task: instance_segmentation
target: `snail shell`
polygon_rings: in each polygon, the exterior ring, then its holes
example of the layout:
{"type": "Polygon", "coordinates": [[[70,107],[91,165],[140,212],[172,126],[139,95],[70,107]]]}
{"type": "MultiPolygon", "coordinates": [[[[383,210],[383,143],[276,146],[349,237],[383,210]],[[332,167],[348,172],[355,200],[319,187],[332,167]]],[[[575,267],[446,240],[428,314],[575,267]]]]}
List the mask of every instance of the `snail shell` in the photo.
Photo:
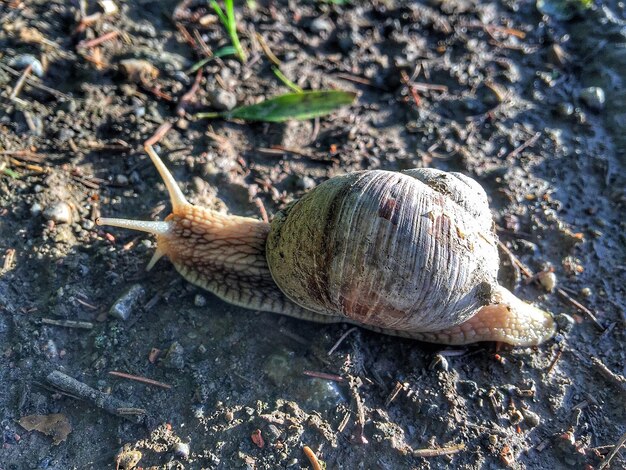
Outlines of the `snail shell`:
{"type": "Polygon", "coordinates": [[[353,173],[329,179],[279,213],[270,224],[251,218],[223,214],[188,203],[176,182],[151,146],[145,148],[164,181],[172,201],[172,213],[163,221],[144,221],[103,218],[96,223],[144,231],[157,235],[157,248],[148,270],[165,254],[188,281],[210,291],[226,301],[248,308],[274,312],[319,322],[349,322],[385,333],[445,344],[463,344],[480,341],[501,341],[516,345],[536,345],[554,336],[555,324],[550,314],[520,300],[496,281],[499,264],[496,236],[486,194],[477,182],[461,174],[429,169],[414,169],[400,173],[377,170],[353,173]]]}
{"type": "Polygon", "coordinates": [[[497,276],[499,261],[492,220],[484,190],[474,181],[461,174],[429,169],[415,169],[400,173],[376,170],[348,174],[330,179],[278,214],[272,223],[267,245],[268,264],[276,284],[293,301],[318,313],[343,316],[355,322],[399,330],[434,331],[464,322],[490,301],[497,276]]]}

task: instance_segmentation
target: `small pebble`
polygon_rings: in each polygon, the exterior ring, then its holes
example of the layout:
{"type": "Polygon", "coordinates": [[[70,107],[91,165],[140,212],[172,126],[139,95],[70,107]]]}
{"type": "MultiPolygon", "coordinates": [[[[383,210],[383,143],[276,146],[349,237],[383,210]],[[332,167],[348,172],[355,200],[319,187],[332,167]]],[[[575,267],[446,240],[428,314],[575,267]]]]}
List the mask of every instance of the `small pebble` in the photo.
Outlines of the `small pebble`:
{"type": "Polygon", "coordinates": [[[549,271],[547,272],[542,272],[538,274],[538,279],[543,288],[548,292],[552,292],[555,288],[557,284],[557,278],[554,272],[549,271]]]}
{"type": "Polygon", "coordinates": [[[534,427],[538,426],[541,422],[541,419],[539,415],[529,410],[522,410],[522,414],[525,422],[529,427],[534,427]]]}
{"type": "Polygon", "coordinates": [[[119,174],[115,176],[115,180],[116,184],[124,186],[128,185],[129,180],[126,176],[122,174],[119,174]]]}
{"type": "Polygon", "coordinates": [[[145,106],[138,106],[132,109],[134,114],[137,118],[141,118],[145,116],[146,112],[146,110],[145,106]]]}
{"type": "Polygon", "coordinates": [[[299,177],[296,182],[297,187],[300,189],[305,190],[309,190],[315,187],[316,184],[314,179],[310,177],[306,176],[302,176],[304,177],[299,177]]]}
{"type": "Polygon", "coordinates": [[[57,139],[61,142],[67,142],[77,134],[71,129],[63,128],[57,133],[57,139]]]}
{"type": "Polygon", "coordinates": [[[209,92],[209,97],[211,104],[215,109],[220,110],[231,110],[236,107],[237,103],[237,99],[235,94],[231,92],[225,90],[221,88],[217,88],[209,92]]]}
{"type": "Polygon", "coordinates": [[[32,65],[32,72],[39,77],[43,77],[44,73],[43,65],[35,56],[28,54],[22,54],[14,57],[9,61],[8,65],[14,68],[21,70],[25,69],[27,66],[32,65]]]}
{"type": "Polygon", "coordinates": [[[201,294],[196,294],[196,295],[194,298],[194,305],[197,307],[202,307],[206,306],[207,302],[206,297],[201,294]]]}
{"type": "Polygon", "coordinates": [[[178,457],[183,459],[186,460],[189,458],[190,451],[190,447],[188,443],[179,442],[174,445],[174,454],[178,457]]]}
{"type": "Polygon", "coordinates": [[[32,216],[36,216],[40,214],[42,211],[42,207],[39,203],[35,203],[31,206],[30,211],[30,212],[32,216]]]}
{"type": "Polygon", "coordinates": [[[550,62],[558,67],[562,67],[566,65],[569,61],[569,57],[568,55],[559,44],[552,44],[548,49],[547,53],[547,57],[550,62]]]}
{"type": "Polygon", "coordinates": [[[173,78],[182,83],[185,85],[189,85],[190,83],[189,77],[182,71],[178,70],[173,74],[173,78]]]}
{"type": "Polygon", "coordinates": [[[592,291],[589,287],[585,287],[580,290],[580,294],[584,297],[589,297],[592,295],[592,291]]]}
{"type": "Polygon", "coordinates": [[[105,15],[112,15],[116,14],[119,10],[117,6],[113,0],[99,0],[98,2],[101,7],[102,8],[105,15]]]}
{"type": "Polygon", "coordinates": [[[281,436],[281,432],[279,428],[273,424],[269,424],[267,428],[268,430],[268,434],[270,438],[277,439],[281,436]]]}
{"type": "Polygon", "coordinates": [[[560,314],[556,316],[555,320],[558,326],[559,330],[566,333],[570,332],[573,328],[575,324],[574,318],[564,313],[560,313],[560,314]]]}
{"type": "Polygon", "coordinates": [[[183,118],[179,118],[176,123],[176,127],[181,130],[187,130],[189,126],[189,121],[183,118]]]}
{"type": "Polygon", "coordinates": [[[566,102],[562,102],[557,105],[557,112],[560,116],[564,117],[568,117],[572,115],[573,114],[575,109],[574,108],[573,104],[566,102]]]}
{"type": "Polygon", "coordinates": [[[589,87],[582,90],[580,94],[581,100],[590,108],[596,111],[601,111],[604,107],[606,99],[604,90],[599,87],[589,87]]]}
{"type": "Polygon", "coordinates": [[[58,224],[71,223],[72,219],[72,214],[71,207],[65,202],[61,201],[54,204],[48,207],[43,211],[43,215],[47,220],[51,220],[58,224]]]}
{"type": "Polygon", "coordinates": [[[137,308],[145,296],[145,289],[139,284],[135,284],[128,289],[111,307],[109,311],[110,315],[124,321],[128,320],[133,311],[137,308]]]}
{"type": "Polygon", "coordinates": [[[519,424],[524,418],[523,414],[518,410],[514,410],[509,417],[511,424],[519,424]]]}
{"type": "Polygon", "coordinates": [[[139,172],[135,171],[132,171],[130,175],[130,182],[134,185],[138,185],[142,183],[142,180],[140,175],[139,172]]]}
{"type": "Polygon", "coordinates": [[[326,33],[332,31],[333,26],[329,20],[323,17],[318,17],[310,23],[310,27],[311,31],[318,34],[322,33],[326,33]]]}
{"type": "Polygon", "coordinates": [[[170,347],[164,360],[165,367],[181,370],[184,368],[185,362],[184,353],[184,349],[179,342],[175,341],[170,347]]]}
{"type": "Polygon", "coordinates": [[[434,418],[440,416],[441,412],[439,406],[433,403],[429,403],[431,404],[427,404],[423,405],[420,411],[426,416],[434,418]]]}
{"type": "Polygon", "coordinates": [[[205,414],[205,410],[204,405],[200,404],[197,404],[192,406],[192,412],[195,418],[200,419],[204,418],[205,414]]]}
{"type": "Polygon", "coordinates": [[[478,386],[475,381],[467,380],[459,380],[457,383],[457,387],[462,395],[470,397],[475,397],[478,391],[478,386]]]}
{"type": "Polygon", "coordinates": [[[338,44],[341,50],[345,53],[350,52],[353,48],[355,44],[355,37],[354,33],[348,33],[344,32],[339,34],[337,38],[338,44]]]}

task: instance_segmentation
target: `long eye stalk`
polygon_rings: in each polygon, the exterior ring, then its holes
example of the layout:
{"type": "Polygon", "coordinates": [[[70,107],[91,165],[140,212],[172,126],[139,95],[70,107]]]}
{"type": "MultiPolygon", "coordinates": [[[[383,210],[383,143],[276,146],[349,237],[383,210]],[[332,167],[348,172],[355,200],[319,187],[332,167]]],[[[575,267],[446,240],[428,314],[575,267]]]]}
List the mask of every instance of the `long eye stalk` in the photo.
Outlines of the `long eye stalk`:
{"type": "Polygon", "coordinates": [[[171,225],[169,222],[161,221],[147,221],[116,218],[111,218],[101,217],[96,219],[96,224],[102,226],[111,226],[145,232],[157,235],[166,235],[169,231],[171,225]]]}

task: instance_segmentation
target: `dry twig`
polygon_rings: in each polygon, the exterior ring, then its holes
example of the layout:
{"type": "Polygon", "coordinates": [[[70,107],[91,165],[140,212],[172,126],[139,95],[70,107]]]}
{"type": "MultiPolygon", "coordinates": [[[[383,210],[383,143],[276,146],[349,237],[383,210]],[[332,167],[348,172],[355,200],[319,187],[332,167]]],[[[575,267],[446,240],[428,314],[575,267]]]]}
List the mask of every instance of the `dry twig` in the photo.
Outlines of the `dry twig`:
{"type": "Polygon", "coordinates": [[[535,144],[541,135],[541,133],[537,132],[530,138],[513,150],[505,156],[504,160],[508,160],[509,158],[513,158],[527,148],[535,144]]]}
{"type": "Polygon", "coordinates": [[[346,338],[347,336],[358,329],[357,327],[352,327],[342,335],[339,339],[327,353],[330,357],[334,352],[341,344],[346,338]]]}
{"type": "Polygon", "coordinates": [[[40,323],[56,326],[72,328],[87,329],[93,329],[93,323],[89,322],[82,321],[64,320],[51,319],[47,318],[42,318],[40,323]]]}
{"type": "Polygon", "coordinates": [[[584,314],[591,319],[595,326],[601,331],[605,331],[605,328],[599,321],[592,311],[573,298],[562,289],[557,287],[556,291],[558,294],[584,314]]]}
{"type": "Polygon", "coordinates": [[[45,378],[56,389],[65,394],[72,397],[84,400],[110,413],[124,418],[137,423],[142,422],[145,411],[131,406],[110,395],[95,389],[59,371],[54,371],[45,378]],[[122,410],[134,409],[136,413],[128,414],[122,410]]]}
{"type": "Polygon", "coordinates": [[[398,395],[401,390],[402,390],[403,386],[398,380],[394,388],[388,397],[385,402],[385,407],[388,407],[398,395]]]}
{"type": "MultiPolygon", "coordinates": [[[[46,92],[56,97],[56,98],[69,99],[70,97],[66,94],[52,88],[46,86],[40,83],[32,78],[26,78],[25,81],[28,85],[46,92]]],[[[5,64],[0,63],[0,68],[12,75],[16,77],[21,77],[22,73],[5,64]]]]}
{"type": "Polygon", "coordinates": [[[617,454],[621,448],[626,442],[626,433],[624,433],[619,440],[611,452],[603,462],[599,465],[597,470],[602,470],[607,466],[609,465],[611,461],[617,454]]]}
{"type": "Polygon", "coordinates": [[[591,361],[601,375],[616,385],[624,392],[626,392],[626,378],[620,374],[617,374],[612,371],[598,358],[592,356],[591,361]]]}
{"type": "Polygon", "coordinates": [[[554,358],[547,369],[546,374],[547,375],[551,374],[554,368],[561,357],[563,353],[563,349],[559,348],[554,358]]]}
{"type": "Polygon", "coordinates": [[[254,202],[258,209],[262,219],[264,223],[269,223],[269,218],[266,210],[262,200],[258,197],[254,197],[254,202]]]}
{"type": "Polygon", "coordinates": [[[14,100],[17,96],[23,87],[23,86],[26,81],[32,70],[32,64],[30,64],[23,70],[22,74],[18,80],[9,97],[10,100],[14,100]]]}
{"type": "Polygon", "coordinates": [[[412,451],[413,455],[419,457],[434,457],[446,455],[451,455],[460,452],[466,448],[465,443],[445,447],[437,448],[416,449],[412,451]]]}
{"type": "Polygon", "coordinates": [[[322,470],[322,468],[315,454],[308,446],[304,446],[303,449],[304,454],[306,455],[310,462],[313,470],[322,470]]]}
{"type": "Polygon", "coordinates": [[[170,122],[166,122],[161,125],[151,137],[144,142],[144,147],[146,147],[154,145],[160,141],[171,128],[172,124],[170,122]]]}
{"type": "Polygon", "coordinates": [[[304,370],[303,373],[304,375],[316,378],[338,382],[344,382],[345,380],[344,378],[338,375],[334,374],[330,374],[326,373],[307,370],[304,370]]]}
{"type": "Polygon", "coordinates": [[[172,387],[171,385],[141,376],[138,376],[117,371],[109,371],[109,375],[112,375],[118,377],[136,381],[142,383],[149,385],[152,385],[166,389],[171,389],[172,387]]]}
{"type": "Polygon", "coordinates": [[[76,45],[77,49],[82,49],[80,48],[87,49],[92,48],[101,44],[104,42],[114,39],[120,34],[121,31],[115,30],[93,39],[89,40],[82,41],[76,45]]]}

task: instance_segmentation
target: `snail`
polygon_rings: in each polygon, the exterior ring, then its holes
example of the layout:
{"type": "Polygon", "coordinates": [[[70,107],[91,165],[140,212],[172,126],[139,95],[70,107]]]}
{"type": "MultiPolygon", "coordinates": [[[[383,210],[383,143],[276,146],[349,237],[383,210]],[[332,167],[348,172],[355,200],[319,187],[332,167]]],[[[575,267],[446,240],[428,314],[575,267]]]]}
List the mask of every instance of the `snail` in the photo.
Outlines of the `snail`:
{"type": "Polygon", "coordinates": [[[476,181],[464,175],[432,169],[413,169],[401,172],[373,170],[350,173],[327,180],[281,211],[268,223],[252,218],[224,214],[189,203],[169,171],[151,146],[144,147],[163,180],[171,198],[172,212],[162,221],[143,221],[100,217],[95,223],[147,232],[156,236],[157,248],[146,269],[150,269],[165,254],[185,279],[229,302],[245,308],[273,312],[322,323],[346,322],[384,333],[437,343],[458,345],[482,341],[497,341],[519,346],[536,345],[554,336],[555,324],[551,314],[522,301],[497,282],[499,259],[496,236],[485,190],[476,181]]]}

